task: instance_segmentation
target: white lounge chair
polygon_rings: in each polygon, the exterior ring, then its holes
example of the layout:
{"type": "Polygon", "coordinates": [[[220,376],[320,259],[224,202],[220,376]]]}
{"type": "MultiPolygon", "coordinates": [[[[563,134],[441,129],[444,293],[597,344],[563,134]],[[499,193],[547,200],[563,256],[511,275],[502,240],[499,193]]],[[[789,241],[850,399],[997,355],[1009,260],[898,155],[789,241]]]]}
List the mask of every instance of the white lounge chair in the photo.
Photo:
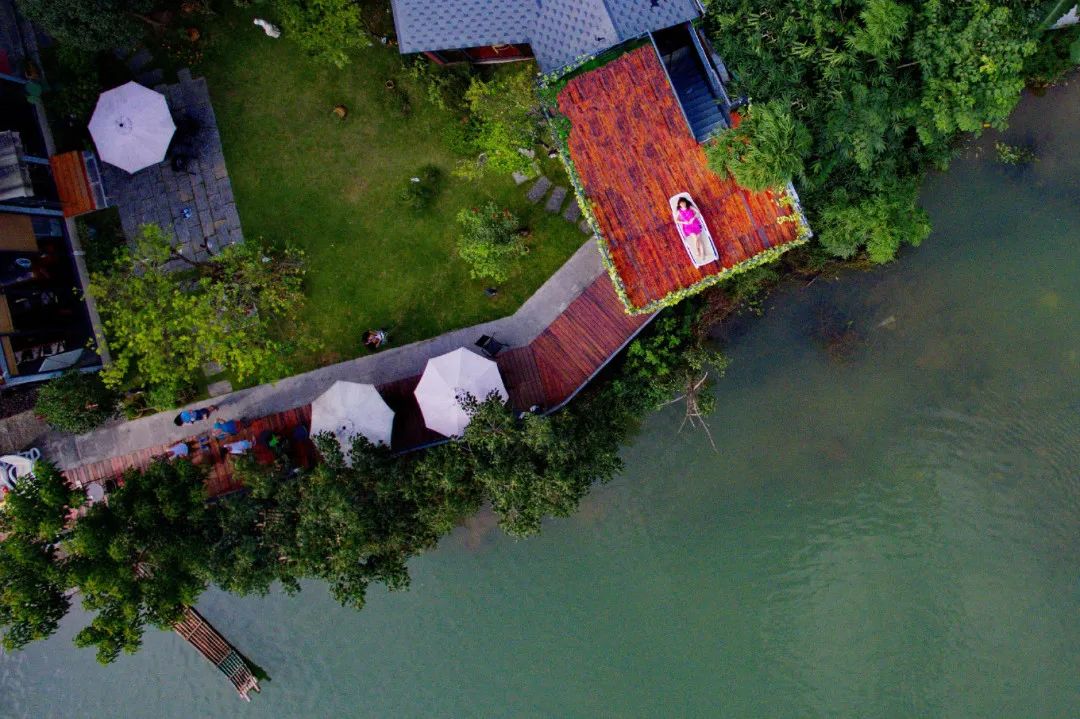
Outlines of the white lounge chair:
{"type": "Polygon", "coordinates": [[[709,229],[699,209],[689,193],[681,192],[668,199],[673,219],[689,258],[695,267],[701,267],[712,262],[717,261],[719,257],[709,229]],[[705,251],[704,255],[699,257],[693,243],[689,241],[677,219],[678,203],[682,198],[689,201],[700,222],[703,229],[702,236],[705,251]]]}

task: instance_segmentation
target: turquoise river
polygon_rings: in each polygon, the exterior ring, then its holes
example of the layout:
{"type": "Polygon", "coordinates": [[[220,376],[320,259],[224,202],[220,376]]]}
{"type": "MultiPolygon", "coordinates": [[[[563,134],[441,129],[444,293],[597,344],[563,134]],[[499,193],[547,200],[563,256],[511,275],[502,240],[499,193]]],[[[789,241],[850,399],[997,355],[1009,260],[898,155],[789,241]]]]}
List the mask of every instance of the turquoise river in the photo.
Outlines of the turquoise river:
{"type": "Polygon", "coordinates": [[[1040,160],[1027,169],[1008,169],[995,162],[992,132],[967,149],[947,173],[930,177],[922,196],[936,228],[927,243],[881,270],[789,284],[766,300],[764,316],[739,320],[724,330],[732,367],[717,388],[720,408],[711,421],[715,453],[704,434],[678,430],[682,413],[674,405],[652,416],[625,453],[626,473],[590,494],[574,518],[548,522],[540,538],[511,541],[480,516],[412,564],[413,588],[403,593],[373,592],[363,613],[339,608],[318,584],[295,596],[237,599],[212,591],[199,604],[204,614],[273,677],[249,705],[240,701],[223,677],[172,633],[150,632],[142,651],[105,668],[70,641],[85,617],[73,613],[56,637],[0,660],[0,717],[433,717],[1075,717],[1080,715],[1080,81],[1025,99],[1004,138],[1036,146],[1040,160]]]}

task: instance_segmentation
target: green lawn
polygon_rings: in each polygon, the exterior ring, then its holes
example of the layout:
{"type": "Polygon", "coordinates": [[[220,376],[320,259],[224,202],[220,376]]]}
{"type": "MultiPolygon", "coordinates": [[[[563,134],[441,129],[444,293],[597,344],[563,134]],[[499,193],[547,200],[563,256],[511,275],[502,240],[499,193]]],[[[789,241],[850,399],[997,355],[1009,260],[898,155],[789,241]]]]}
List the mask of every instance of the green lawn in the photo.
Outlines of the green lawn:
{"type": "MultiPolygon", "coordinates": [[[[367,328],[388,327],[393,344],[402,344],[511,313],[586,240],[574,225],[525,202],[525,186],[517,187],[509,177],[491,176],[472,184],[450,175],[457,159],[444,144],[443,127],[460,119],[430,104],[403,76],[397,50],[376,45],[360,53],[345,71],[314,64],[285,39],[272,40],[251,24],[250,13],[231,11],[216,18],[207,30],[205,61],[194,71],[208,80],[245,236],[273,242],[289,241],[305,250],[309,264],[307,326],[298,330],[316,339],[323,349],[295,358],[299,370],[356,356],[361,350],[361,335],[367,328]],[[512,209],[531,230],[530,251],[494,299],[484,295],[488,282],[470,278],[468,268],[456,255],[456,215],[461,208],[476,206],[488,198],[512,209]],[[419,216],[396,200],[404,182],[428,162],[440,166],[446,175],[443,194],[428,213],[419,216]],[[412,109],[405,118],[391,108],[385,80],[392,79],[408,94],[412,109]],[[338,103],[350,108],[344,122],[331,112],[338,103]]],[[[561,185],[565,180],[549,162],[544,171],[561,185]]]]}

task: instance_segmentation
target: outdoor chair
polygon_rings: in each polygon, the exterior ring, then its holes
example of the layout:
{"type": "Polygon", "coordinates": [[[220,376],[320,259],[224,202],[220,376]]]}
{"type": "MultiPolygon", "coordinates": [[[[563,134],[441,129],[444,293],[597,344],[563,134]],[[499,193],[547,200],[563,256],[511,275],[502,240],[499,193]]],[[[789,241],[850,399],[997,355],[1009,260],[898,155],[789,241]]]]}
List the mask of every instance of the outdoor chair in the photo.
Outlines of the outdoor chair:
{"type": "Polygon", "coordinates": [[[474,344],[481,349],[489,358],[494,359],[499,352],[507,346],[488,335],[484,335],[474,344]]]}

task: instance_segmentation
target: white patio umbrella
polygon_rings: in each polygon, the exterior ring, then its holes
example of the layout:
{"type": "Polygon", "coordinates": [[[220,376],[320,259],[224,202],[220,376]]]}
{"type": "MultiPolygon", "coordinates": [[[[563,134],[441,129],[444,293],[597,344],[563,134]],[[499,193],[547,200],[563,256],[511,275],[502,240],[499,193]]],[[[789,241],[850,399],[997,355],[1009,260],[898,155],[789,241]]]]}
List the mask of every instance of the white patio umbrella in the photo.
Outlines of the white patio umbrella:
{"type": "Polygon", "coordinates": [[[101,94],[88,126],[101,160],[132,173],[163,161],[170,141],[176,129],[164,96],[133,81],[101,94]]]}
{"type": "Polygon", "coordinates": [[[390,445],[394,414],[373,385],[341,381],[337,381],[312,403],[311,435],[314,436],[322,432],[330,432],[336,437],[348,461],[348,453],[355,435],[363,435],[374,444],[390,445]]]}
{"type": "Polygon", "coordinates": [[[482,402],[492,391],[497,392],[505,402],[508,398],[497,364],[493,361],[462,348],[429,360],[414,393],[428,428],[446,436],[460,436],[468,424],[470,417],[461,406],[458,398],[467,393],[482,402]]]}

